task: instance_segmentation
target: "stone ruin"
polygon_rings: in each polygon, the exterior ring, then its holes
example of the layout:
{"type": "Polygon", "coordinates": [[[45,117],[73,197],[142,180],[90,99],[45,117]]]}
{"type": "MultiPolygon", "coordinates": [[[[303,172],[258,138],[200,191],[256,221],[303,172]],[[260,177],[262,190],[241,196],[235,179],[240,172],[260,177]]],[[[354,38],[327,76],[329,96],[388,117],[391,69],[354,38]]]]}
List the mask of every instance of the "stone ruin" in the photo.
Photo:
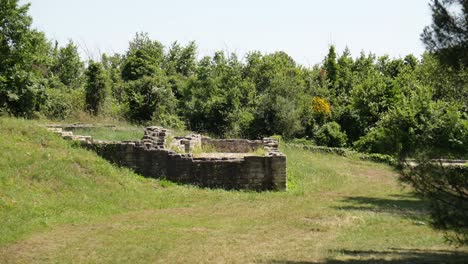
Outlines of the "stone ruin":
{"type": "Polygon", "coordinates": [[[50,131],[60,134],[63,138],[73,140],[80,143],[83,147],[93,150],[102,157],[120,166],[127,167],[146,177],[165,179],[179,183],[196,185],[201,187],[231,189],[266,190],[286,190],[286,156],[278,151],[278,141],[271,138],[264,138],[260,140],[234,139],[214,139],[196,134],[189,135],[184,137],[172,137],[169,130],[160,127],[152,126],[145,129],[143,138],[138,141],[108,141],[94,140],[89,136],[74,135],[70,126],[47,126],[50,131]],[[201,153],[195,156],[193,151],[202,149],[208,146],[214,153],[201,153]],[[257,154],[260,148],[262,154],[257,154]]]}

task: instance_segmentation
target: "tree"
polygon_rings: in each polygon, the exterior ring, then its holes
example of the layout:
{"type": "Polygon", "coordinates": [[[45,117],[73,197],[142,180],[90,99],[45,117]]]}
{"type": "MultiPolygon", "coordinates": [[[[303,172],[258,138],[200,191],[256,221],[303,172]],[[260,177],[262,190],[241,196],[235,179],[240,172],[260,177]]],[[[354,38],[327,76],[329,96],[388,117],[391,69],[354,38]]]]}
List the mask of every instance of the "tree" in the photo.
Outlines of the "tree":
{"type": "Polygon", "coordinates": [[[346,48],[341,56],[338,58],[336,67],[337,71],[336,74],[336,78],[334,87],[335,95],[337,98],[336,102],[344,103],[348,101],[348,97],[353,85],[353,69],[352,71],[353,61],[350,52],[348,48],[346,48]]]}
{"type": "Polygon", "coordinates": [[[278,134],[288,138],[304,133],[304,125],[310,124],[310,118],[305,117],[308,113],[307,108],[310,108],[310,96],[305,93],[307,84],[309,89],[313,84],[312,80],[305,81],[310,77],[310,73],[302,70],[289,55],[284,52],[279,52],[263,55],[259,52],[253,52],[247,55],[247,63],[244,67],[243,72],[243,77],[250,83],[254,84],[253,95],[254,118],[249,131],[250,138],[257,138],[263,136],[267,136],[278,134]]]}
{"type": "Polygon", "coordinates": [[[157,75],[159,76],[152,77],[146,76],[138,80],[127,82],[126,87],[126,96],[128,100],[129,109],[128,116],[130,120],[140,123],[144,123],[153,120],[161,124],[163,120],[159,119],[168,115],[176,115],[176,100],[171,90],[167,84],[167,80],[164,75],[157,75]]]}
{"type": "Polygon", "coordinates": [[[88,67],[86,71],[87,82],[86,83],[85,92],[86,110],[90,112],[91,114],[96,115],[100,112],[102,106],[106,96],[107,82],[107,77],[101,63],[90,61],[88,67]]]}
{"type": "Polygon", "coordinates": [[[118,103],[123,103],[125,95],[124,86],[121,74],[123,59],[122,55],[116,53],[110,56],[104,53],[102,56],[101,61],[109,79],[110,85],[110,90],[113,98],[117,100],[118,103]]]}
{"type": "Polygon", "coordinates": [[[422,40],[431,54],[424,54],[422,67],[417,67],[417,72],[422,82],[431,86],[435,93],[433,98],[427,98],[427,94],[421,94],[409,99],[417,102],[411,102],[389,112],[394,117],[385,119],[377,126],[374,139],[366,142],[379,142],[378,138],[389,140],[388,145],[399,142],[399,148],[394,151],[401,153],[402,181],[410,183],[418,194],[429,200],[432,227],[446,231],[450,240],[462,244],[468,244],[468,172],[466,166],[455,167],[438,164],[430,159],[443,157],[447,155],[466,158],[466,150],[468,146],[468,121],[466,117],[467,72],[468,60],[468,0],[434,0],[431,5],[433,22],[431,26],[426,27],[421,35],[422,40]],[[406,166],[404,159],[408,157],[417,157],[417,166],[406,166]],[[460,105],[464,105],[465,111],[457,109],[460,105]],[[439,62],[433,60],[432,55],[436,56],[439,62]],[[434,98],[448,100],[444,102],[443,100],[433,101],[434,98]],[[461,99],[461,104],[456,103],[461,99]]]}
{"type": "Polygon", "coordinates": [[[128,50],[125,57],[125,62],[122,69],[122,79],[125,81],[133,81],[141,78],[144,76],[156,76],[161,69],[164,58],[164,46],[160,42],[151,40],[147,33],[137,33],[134,39],[130,42],[128,50]]]}
{"type": "Polygon", "coordinates": [[[387,112],[367,134],[355,143],[355,146],[358,150],[366,152],[390,154],[403,159],[417,156],[421,153],[425,153],[433,158],[449,157],[462,158],[466,158],[466,150],[468,147],[468,122],[462,119],[460,113],[455,105],[440,101],[432,101],[430,90],[426,87],[417,87],[408,96],[403,98],[387,112]]]}
{"type": "Polygon", "coordinates": [[[195,72],[196,66],[196,60],[197,46],[195,42],[191,41],[187,46],[183,47],[177,42],[172,43],[169,49],[168,53],[165,57],[164,66],[167,74],[170,75],[179,74],[186,77],[191,75],[195,72]]]}
{"type": "Polygon", "coordinates": [[[201,60],[197,69],[195,77],[188,84],[188,88],[184,97],[186,98],[185,114],[192,129],[204,131],[220,136],[224,136],[228,133],[231,135],[238,135],[245,131],[253,117],[251,113],[245,111],[252,99],[252,84],[242,79],[242,64],[233,53],[228,57],[222,52],[216,52],[213,58],[209,57],[205,57],[201,60]]]}
{"type": "Polygon", "coordinates": [[[421,83],[433,88],[433,100],[442,100],[456,104],[457,102],[464,105],[463,113],[468,113],[468,70],[457,70],[440,62],[433,54],[425,53],[422,57],[422,63],[415,70],[421,83]]]}
{"type": "MultiPolygon", "coordinates": [[[[178,100],[182,100],[183,98],[184,91],[187,87],[190,78],[193,77],[196,72],[197,66],[196,53],[197,55],[197,48],[196,43],[192,41],[184,47],[176,42],[172,43],[167,54],[166,54],[163,67],[168,78],[168,82],[174,94],[178,100]]],[[[183,106],[183,102],[178,102],[181,103],[181,109],[183,106]]]]}
{"type": "Polygon", "coordinates": [[[50,64],[50,57],[48,56],[51,49],[50,44],[46,39],[43,33],[35,30],[31,28],[32,18],[27,15],[29,4],[18,6],[18,0],[1,0],[0,5],[0,111],[3,110],[18,116],[30,116],[32,112],[39,109],[44,91],[45,76],[48,72],[50,64]]]}
{"type": "Polygon", "coordinates": [[[58,49],[56,47],[56,53],[54,62],[51,68],[51,72],[56,75],[63,84],[68,87],[76,89],[82,87],[83,81],[84,64],[81,60],[78,51],[77,46],[70,40],[67,45],[58,49]]]}
{"type": "Polygon", "coordinates": [[[337,70],[338,66],[336,60],[337,56],[334,45],[329,46],[329,50],[328,54],[325,58],[324,67],[326,71],[328,80],[329,80],[332,87],[335,83],[337,79],[337,70]]]}
{"type": "Polygon", "coordinates": [[[421,38],[429,51],[437,55],[440,60],[445,64],[453,66],[456,68],[464,67],[468,66],[468,0],[433,0],[431,5],[430,5],[432,13],[432,25],[426,27],[421,35],[421,38]]]}
{"type": "Polygon", "coordinates": [[[361,135],[365,134],[381,117],[388,109],[389,107],[393,105],[396,99],[396,92],[392,86],[388,85],[388,78],[384,76],[377,70],[369,70],[366,75],[362,76],[362,77],[353,89],[351,93],[352,97],[352,107],[359,116],[359,121],[353,125],[359,127],[361,135]]]}

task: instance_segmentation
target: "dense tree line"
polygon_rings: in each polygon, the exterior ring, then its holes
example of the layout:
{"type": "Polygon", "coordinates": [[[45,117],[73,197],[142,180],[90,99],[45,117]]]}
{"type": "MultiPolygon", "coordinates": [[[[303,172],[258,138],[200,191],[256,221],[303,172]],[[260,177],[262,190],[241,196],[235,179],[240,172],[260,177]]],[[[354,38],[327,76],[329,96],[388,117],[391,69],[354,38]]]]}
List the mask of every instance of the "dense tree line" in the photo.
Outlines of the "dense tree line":
{"type": "MultiPolygon", "coordinates": [[[[353,58],[348,49],[338,54],[333,45],[321,64],[308,68],[298,64],[287,54],[281,51],[267,54],[252,51],[242,58],[221,51],[198,59],[196,42],[191,42],[185,45],[175,42],[167,47],[143,33],[137,33],[124,54],[103,55],[99,61],[84,61],[80,58],[77,47],[71,40],[62,47],[46,39],[43,33],[31,28],[32,19],[27,15],[28,5],[20,6],[17,0],[0,1],[0,57],[0,108],[3,112],[25,117],[44,116],[50,119],[65,119],[83,112],[123,119],[142,124],[155,124],[204,132],[216,136],[258,138],[265,136],[280,135],[287,139],[302,138],[313,141],[317,144],[338,147],[350,147],[361,151],[396,155],[412,155],[417,151],[429,148],[440,156],[453,157],[466,157],[468,146],[467,106],[468,102],[468,74],[462,57],[451,65],[439,58],[445,54],[431,50],[420,58],[410,55],[403,58],[393,58],[363,53],[353,58]]],[[[432,47],[439,45],[442,41],[429,41],[433,35],[428,27],[422,37],[432,47]]],[[[467,47],[458,45],[456,51],[467,47]]]]}

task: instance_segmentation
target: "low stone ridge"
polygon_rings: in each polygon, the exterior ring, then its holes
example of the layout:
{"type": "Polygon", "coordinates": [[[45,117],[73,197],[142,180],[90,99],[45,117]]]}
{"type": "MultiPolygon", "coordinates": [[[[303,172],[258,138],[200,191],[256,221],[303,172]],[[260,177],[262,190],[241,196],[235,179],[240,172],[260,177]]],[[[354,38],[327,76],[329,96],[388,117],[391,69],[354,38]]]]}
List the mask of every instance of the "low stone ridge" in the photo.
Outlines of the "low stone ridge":
{"type": "Polygon", "coordinates": [[[153,126],[145,128],[143,139],[139,141],[121,141],[117,142],[93,140],[90,136],[75,135],[69,131],[64,131],[63,127],[49,126],[49,130],[58,134],[64,138],[80,142],[83,147],[93,150],[106,159],[118,165],[130,168],[146,177],[161,178],[184,184],[193,184],[201,187],[231,189],[266,190],[286,190],[286,156],[278,150],[278,141],[272,138],[264,138],[260,140],[234,139],[213,139],[196,134],[183,137],[174,137],[170,142],[166,142],[171,131],[161,127],[153,126]],[[197,147],[202,147],[206,143],[217,152],[223,153],[246,153],[245,157],[237,154],[233,157],[194,157],[190,151],[197,147]],[[249,153],[259,148],[264,148],[266,154],[261,156],[249,153]],[[174,147],[181,151],[176,152],[165,147],[174,147]]]}

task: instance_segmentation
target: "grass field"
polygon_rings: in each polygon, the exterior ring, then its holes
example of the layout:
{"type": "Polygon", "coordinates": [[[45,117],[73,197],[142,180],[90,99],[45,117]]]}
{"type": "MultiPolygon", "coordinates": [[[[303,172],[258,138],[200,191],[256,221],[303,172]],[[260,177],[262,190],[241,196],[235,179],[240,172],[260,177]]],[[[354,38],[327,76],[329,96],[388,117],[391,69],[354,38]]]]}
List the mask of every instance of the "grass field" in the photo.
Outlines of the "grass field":
{"type": "Polygon", "coordinates": [[[443,234],[432,230],[428,225],[425,203],[412,195],[411,189],[400,184],[395,171],[385,165],[326,154],[315,154],[293,147],[281,146],[288,159],[288,192],[254,192],[201,189],[185,185],[177,185],[169,182],[142,178],[128,170],[114,167],[91,152],[74,147],[33,122],[0,117],[0,263],[252,263],[467,263],[468,248],[456,248],[445,243],[443,234]]]}

